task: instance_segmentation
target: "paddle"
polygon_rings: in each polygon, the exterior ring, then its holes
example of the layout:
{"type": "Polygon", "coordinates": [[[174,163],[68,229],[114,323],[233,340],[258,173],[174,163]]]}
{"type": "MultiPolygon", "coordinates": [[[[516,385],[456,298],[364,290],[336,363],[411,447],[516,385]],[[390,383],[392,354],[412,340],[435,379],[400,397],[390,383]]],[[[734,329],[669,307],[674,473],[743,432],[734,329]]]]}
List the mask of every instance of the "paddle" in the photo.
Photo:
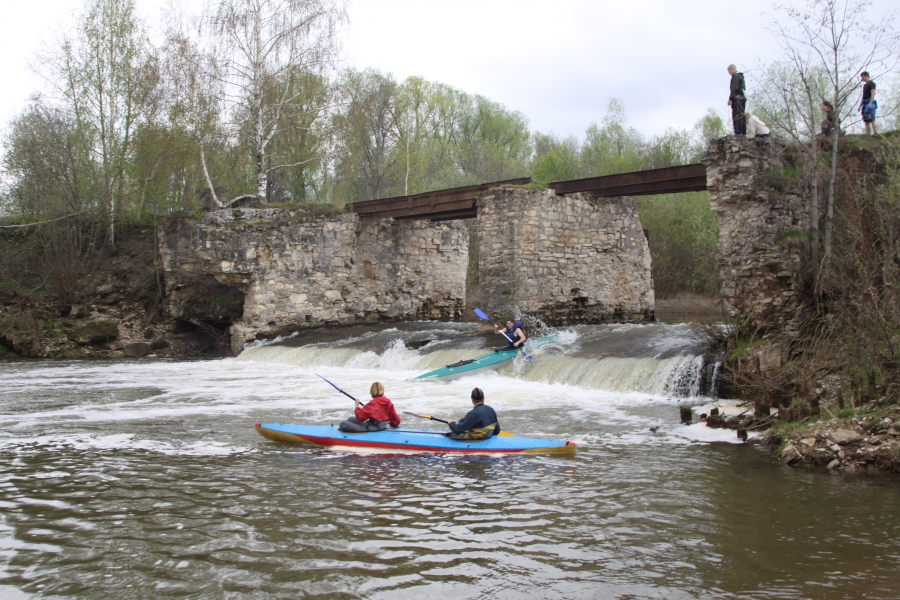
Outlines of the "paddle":
{"type": "MultiPolygon", "coordinates": [[[[442,423],[449,424],[449,422],[429,415],[423,415],[415,413],[404,411],[403,414],[436,421],[442,423]]],[[[507,437],[514,437],[514,435],[506,432],[502,431],[497,435],[507,437]]]]}
{"type": "Polygon", "coordinates": [[[423,415],[405,411],[402,413],[420,418],[432,420],[443,423],[448,424],[450,423],[445,420],[439,419],[429,415],[423,415]]]}
{"type": "MultiPolygon", "coordinates": [[[[358,400],[353,396],[343,390],[336,385],[332,382],[317,373],[316,376],[322,379],[328,383],[338,391],[351,399],[358,400]]],[[[360,401],[360,406],[364,406],[366,404],[360,401]]]]}
{"type": "MultiPolygon", "coordinates": [[[[481,319],[486,321],[490,321],[489,317],[479,308],[475,308],[474,313],[481,319]]],[[[519,348],[527,361],[532,361],[533,357],[525,352],[523,348],[519,348]]],[[[498,330],[512,345],[514,343],[504,331],[498,330]]]]}

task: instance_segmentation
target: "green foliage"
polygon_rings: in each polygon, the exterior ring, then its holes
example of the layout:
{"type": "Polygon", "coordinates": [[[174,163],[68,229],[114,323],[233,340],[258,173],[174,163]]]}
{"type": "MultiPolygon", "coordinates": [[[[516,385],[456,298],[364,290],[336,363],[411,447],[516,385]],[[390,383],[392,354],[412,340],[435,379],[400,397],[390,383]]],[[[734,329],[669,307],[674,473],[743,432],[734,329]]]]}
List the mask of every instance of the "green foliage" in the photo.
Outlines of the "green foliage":
{"type": "Polygon", "coordinates": [[[714,297],[719,288],[718,267],[715,257],[718,244],[718,221],[716,215],[710,210],[708,192],[694,192],[690,193],[641,197],[636,200],[643,227],[648,230],[653,264],[653,273],[656,296],[664,298],[677,293],[687,292],[714,297]]]}

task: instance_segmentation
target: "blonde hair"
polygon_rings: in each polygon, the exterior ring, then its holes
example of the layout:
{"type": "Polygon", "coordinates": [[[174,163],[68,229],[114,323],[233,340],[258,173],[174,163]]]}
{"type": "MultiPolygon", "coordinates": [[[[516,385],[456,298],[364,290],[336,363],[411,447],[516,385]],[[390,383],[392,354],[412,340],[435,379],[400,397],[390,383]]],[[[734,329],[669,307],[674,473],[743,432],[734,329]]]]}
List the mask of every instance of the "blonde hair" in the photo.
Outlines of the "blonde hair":
{"type": "Polygon", "coordinates": [[[370,394],[372,398],[375,398],[384,395],[385,391],[383,384],[379,382],[374,382],[370,388],[370,394]]]}

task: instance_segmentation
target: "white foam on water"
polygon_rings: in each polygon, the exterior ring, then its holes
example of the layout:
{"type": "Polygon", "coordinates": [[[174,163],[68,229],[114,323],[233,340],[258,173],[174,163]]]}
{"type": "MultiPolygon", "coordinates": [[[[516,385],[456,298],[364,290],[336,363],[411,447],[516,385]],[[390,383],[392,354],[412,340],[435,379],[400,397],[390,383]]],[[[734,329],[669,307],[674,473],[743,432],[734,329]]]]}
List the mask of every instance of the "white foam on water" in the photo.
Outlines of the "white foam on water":
{"type": "MultiPolygon", "coordinates": [[[[469,396],[473,387],[480,387],[499,414],[529,422],[527,435],[537,437],[566,437],[566,424],[596,420],[628,432],[595,439],[604,443],[707,443],[735,435],[733,431],[671,431],[649,438],[645,431],[660,419],[642,416],[649,411],[677,415],[676,398],[694,398],[699,392],[702,358],[685,354],[659,358],[584,358],[565,354],[582,344],[583,333],[565,329],[549,344],[528,349],[535,359],[529,363],[520,355],[498,371],[480,372],[452,382],[410,382],[406,380],[440,366],[485,354],[481,339],[463,340],[463,346],[423,353],[409,348],[398,337],[381,352],[364,351],[341,343],[302,346],[258,345],[248,348],[239,358],[201,361],[173,361],[155,360],[119,362],[16,363],[0,366],[5,386],[0,395],[0,448],[37,446],[96,450],[125,449],[183,455],[216,456],[255,451],[258,446],[221,443],[212,433],[215,422],[247,422],[249,434],[253,422],[281,422],[335,425],[350,414],[352,403],[315,375],[322,375],[363,401],[373,380],[381,380],[399,412],[408,411],[458,419],[470,408],[469,396]],[[162,435],[140,424],[150,422],[192,422],[199,427],[190,441],[146,439],[162,435]],[[67,426],[58,436],[45,433],[60,422],[67,426]],[[114,422],[116,434],[97,432],[114,422]],[[23,407],[18,398],[38,398],[23,407]]],[[[427,426],[426,422],[401,414],[405,426],[427,426]]],[[[397,335],[385,330],[370,335],[397,335]]]]}

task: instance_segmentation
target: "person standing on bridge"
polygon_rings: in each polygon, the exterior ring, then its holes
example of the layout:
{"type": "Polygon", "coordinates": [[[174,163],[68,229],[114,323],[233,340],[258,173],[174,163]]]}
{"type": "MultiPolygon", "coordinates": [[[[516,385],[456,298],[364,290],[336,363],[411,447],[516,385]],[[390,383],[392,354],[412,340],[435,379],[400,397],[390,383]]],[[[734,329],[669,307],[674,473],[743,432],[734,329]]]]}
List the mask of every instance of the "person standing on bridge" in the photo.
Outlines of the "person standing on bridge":
{"type": "Polygon", "coordinates": [[[735,64],[731,64],[727,68],[728,73],[731,75],[730,92],[728,103],[732,110],[733,127],[735,135],[746,135],[746,129],[745,110],[746,106],[745,87],[745,82],[743,74],[737,71],[735,64]]]}

